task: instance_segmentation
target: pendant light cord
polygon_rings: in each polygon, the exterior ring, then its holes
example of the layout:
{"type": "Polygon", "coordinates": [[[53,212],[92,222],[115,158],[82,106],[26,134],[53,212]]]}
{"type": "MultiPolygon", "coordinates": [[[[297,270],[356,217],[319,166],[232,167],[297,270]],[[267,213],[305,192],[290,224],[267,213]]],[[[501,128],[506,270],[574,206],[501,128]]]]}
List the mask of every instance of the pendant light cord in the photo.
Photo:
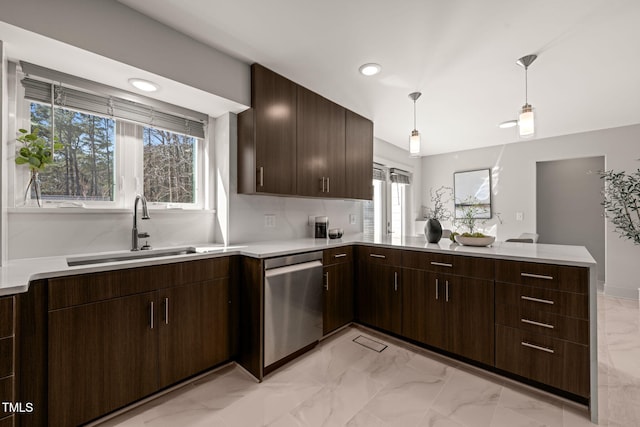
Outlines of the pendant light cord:
{"type": "Polygon", "coordinates": [[[525,67],[525,105],[528,105],[528,67],[529,66],[525,67]]]}
{"type": "Polygon", "coordinates": [[[414,126],[414,130],[416,130],[416,101],[414,98],[414,126]]]}

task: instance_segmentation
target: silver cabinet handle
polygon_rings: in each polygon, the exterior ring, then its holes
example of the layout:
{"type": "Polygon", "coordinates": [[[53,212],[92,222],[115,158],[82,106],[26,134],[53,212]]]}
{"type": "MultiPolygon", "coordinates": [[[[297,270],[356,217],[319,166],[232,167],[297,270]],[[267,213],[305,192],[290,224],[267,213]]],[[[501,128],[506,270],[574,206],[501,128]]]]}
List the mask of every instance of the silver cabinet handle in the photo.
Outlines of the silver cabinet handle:
{"type": "Polygon", "coordinates": [[[384,259],[387,257],[384,255],[374,254],[370,254],[370,257],[384,259]]]}
{"type": "Polygon", "coordinates": [[[532,344],[522,341],[521,344],[523,346],[538,350],[553,354],[554,353],[555,353],[553,349],[532,344]]]}
{"type": "Polygon", "coordinates": [[[329,193],[330,191],[330,178],[328,177],[326,178],[327,182],[327,188],[326,192],[329,193]]]}
{"type": "Polygon", "coordinates": [[[550,300],[542,299],[531,297],[525,296],[521,296],[521,299],[525,300],[530,301],[547,304],[553,305],[554,303],[554,301],[550,300]]]}
{"type": "Polygon", "coordinates": [[[436,277],[435,282],[435,290],[436,300],[440,299],[439,298],[439,281],[436,277]]]}
{"type": "Polygon", "coordinates": [[[521,321],[523,323],[529,324],[537,326],[544,327],[550,329],[554,329],[554,325],[534,321],[522,318],[521,321]]]}
{"type": "Polygon", "coordinates": [[[433,261],[429,264],[436,266],[449,267],[449,268],[453,267],[453,265],[449,263],[433,262],[433,261]]]}
{"type": "Polygon", "coordinates": [[[167,297],[164,298],[165,312],[165,324],[168,325],[169,323],[169,298],[167,297]]]}
{"type": "Polygon", "coordinates": [[[327,292],[329,289],[329,272],[326,272],[325,275],[325,285],[324,287],[327,292]]]}
{"type": "Polygon", "coordinates": [[[398,287],[398,273],[396,272],[394,272],[394,291],[396,291],[397,293],[398,287]]]}
{"type": "Polygon", "coordinates": [[[322,188],[321,192],[324,193],[325,191],[325,177],[323,177],[321,178],[322,182],[322,188]]]}
{"type": "Polygon", "coordinates": [[[521,273],[521,276],[524,277],[541,279],[548,280],[553,280],[554,278],[552,276],[542,275],[527,273],[521,273]]]}
{"type": "Polygon", "coordinates": [[[446,292],[445,298],[446,296],[446,302],[449,302],[449,283],[447,279],[445,282],[445,288],[446,292]]]}
{"type": "Polygon", "coordinates": [[[261,167],[259,169],[259,186],[262,187],[264,186],[264,169],[265,168],[261,167]]]}
{"type": "Polygon", "coordinates": [[[154,303],[152,300],[150,303],[150,329],[154,329],[154,303]]]}
{"type": "Polygon", "coordinates": [[[340,258],[345,257],[348,255],[345,253],[341,253],[343,254],[338,254],[334,255],[334,258],[340,258]]]}

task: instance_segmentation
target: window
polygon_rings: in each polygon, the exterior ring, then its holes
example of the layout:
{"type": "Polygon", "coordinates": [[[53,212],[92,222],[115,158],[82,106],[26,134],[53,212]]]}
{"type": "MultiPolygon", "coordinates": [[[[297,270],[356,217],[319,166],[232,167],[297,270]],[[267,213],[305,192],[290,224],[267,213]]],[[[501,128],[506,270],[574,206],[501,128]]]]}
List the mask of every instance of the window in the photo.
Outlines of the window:
{"type": "MultiPolygon", "coordinates": [[[[143,193],[153,207],[170,207],[203,208],[202,182],[207,168],[205,136],[207,115],[133,94],[135,101],[120,97],[126,92],[26,63],[21,63],[22,69],[29,68],[29,77],[24,77],[16,65],[16,76],[20,82],[16,98],[18,121],[16,128],[38,128],[40,135],[52,143],[52,133],[63,148],[54,150],[54,162],[39,174],[43,203],[50,204],[74,202],[101,207],[130,207],[136,193],[143,193]]],[[[12,165],[15,169],[14,196],[15,206],[22,206],[29,168],[12,165]]]]}
{"type": "Polygon", "coordinates": [[[410,173],[396,168],[391,168],[375,163],[373,167],[373,200],[364,202],[363,208],[364,228],[364,234],[375,239],[379,239],[389,235],[393,237],[399,237],[408,234],[407,216],[408,212],[408,189],[410,185],[411,177],[410,173]]]}

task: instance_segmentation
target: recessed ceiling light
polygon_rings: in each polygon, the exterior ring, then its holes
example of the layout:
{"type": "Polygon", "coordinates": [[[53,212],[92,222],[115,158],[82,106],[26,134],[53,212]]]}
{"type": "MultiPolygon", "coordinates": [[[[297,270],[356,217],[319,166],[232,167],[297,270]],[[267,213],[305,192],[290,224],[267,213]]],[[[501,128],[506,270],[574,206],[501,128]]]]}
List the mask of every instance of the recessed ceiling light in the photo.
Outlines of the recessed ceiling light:
{"type": "Polygon", "coordinates": [[[517,120],[508,120],[510,121],[505,121],[499,124],[498,127],[502,129],[510,128],[513,127],[517,126],[518,122],[517,120]]]}
{"type": "Polygon", "coordinates": [[[132,78],[127,81],[131,84],[131,85],[140,90],[147,92],[154,92],[158,90],[159,86],[156,84],[150,81],[142,79],[136,78],[132,78]]]}
{"type": "Polygon", "coordinates": [[[372,76],[379,73],[381,71],[381,67],[379,64],[373,63],[368,63],[359,67],[359,69],[360,73],[366,76],[372,76]]]}

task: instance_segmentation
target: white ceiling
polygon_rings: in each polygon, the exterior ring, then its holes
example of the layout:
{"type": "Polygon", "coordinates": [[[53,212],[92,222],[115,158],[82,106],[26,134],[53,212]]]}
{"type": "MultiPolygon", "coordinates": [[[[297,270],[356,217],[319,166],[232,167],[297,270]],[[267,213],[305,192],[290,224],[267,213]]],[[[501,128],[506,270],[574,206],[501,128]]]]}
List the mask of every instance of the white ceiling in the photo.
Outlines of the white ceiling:
{"type": "Polygon", "coordinates": [[[375,121],[375,136],[407,149],[413,122],[413,105],[407,94],[417,90],[424,94],[417,102],[417,127],[423,138],[423,156],[518,141],[516,128],[503,130],[496,127],[499,122],[516,118],[518,109],[524,104],[524,70],[514,63],[520,57],[534,52],[539,57],[529,69],[529,102],[536,110],[537,129],[536,138],[541,138],[639,123],[640,65],[640,1],[636,0],[340,0],[233,0],[118,0],[123,3],[194,38],[248,62],[258,62],[319,93],[375,121]],[[367,78],[358,74],[358,67],[365,62],[377,62],[384,68],[379,75],[367,78]]]}

